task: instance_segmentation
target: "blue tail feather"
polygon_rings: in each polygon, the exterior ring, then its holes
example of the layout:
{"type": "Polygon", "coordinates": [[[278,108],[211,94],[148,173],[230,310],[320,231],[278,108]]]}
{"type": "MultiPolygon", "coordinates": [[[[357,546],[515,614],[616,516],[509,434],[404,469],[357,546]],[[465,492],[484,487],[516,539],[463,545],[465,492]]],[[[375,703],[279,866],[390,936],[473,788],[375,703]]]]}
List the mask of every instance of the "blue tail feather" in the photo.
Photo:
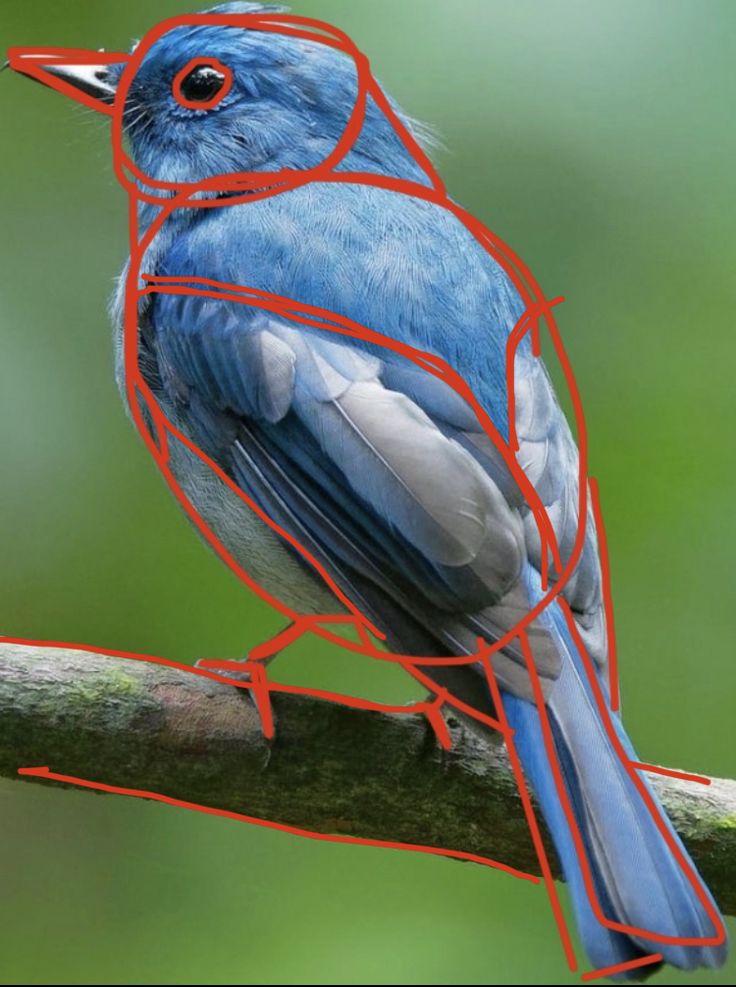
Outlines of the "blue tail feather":
{"type": "MultiPolygon", "coordinates": [[[[562,670],[547,704],[556,756],[583,845],[600,908],[608,919],[659,935],[681,938],[711,939],[718,931],[659,828],[652,812],[626,770],[607,733],[586,678],[585,671],[559,607],[555,603],[544,616],[552,628],[562,656],[562,670]]],[[[527,701],[504,693],[504,706],[526,776],[533,789],[554,841],[570,891],[580,936],[591,962],[597,967],[613,966],[653,953],[661,953],[665,962],[686,970],[700,966],[717,967],[726,959],[727,946],[665,944],[643,935],[635,936],[611,930],[598,921],[589,901],[578,855],[546,753],[542,728],[536,707],[527,701]]],[[[647,780],[640,775],[660,816],[710,902],[709,894],[647,780]]],[[[638,760],[618,716],[610,716],[619,741],[629,759],[638,760]]],[[[641,978],[643,970],[632,970],[630,976],[641,978]]]]}

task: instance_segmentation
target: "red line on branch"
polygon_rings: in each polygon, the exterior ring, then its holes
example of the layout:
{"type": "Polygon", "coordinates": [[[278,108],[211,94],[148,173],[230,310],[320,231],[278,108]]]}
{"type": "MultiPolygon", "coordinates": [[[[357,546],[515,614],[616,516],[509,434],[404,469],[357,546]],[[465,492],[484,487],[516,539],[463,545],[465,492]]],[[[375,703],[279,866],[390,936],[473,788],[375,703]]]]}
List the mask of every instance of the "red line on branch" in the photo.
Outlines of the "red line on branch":
{"type": "Polygon", "coordinates": [[[686,781],[694,782],[705,785],[711,785],[711,779],[707,777],[674,769],[667,768],[638,761],[629,761],[630,765],[636,769],[658,774],[686,781]]]}
{"type": "Polygon", "coordinates": [[[267,828],[326,842],[346,843],[402,850],[408,850],[474,862],[503,871],[515,877],[537,884],[540,878],[488,857],[463,851],[425,845],[333,834],[325,834],[236,812],[203,805],[171,797],[157,792],[117,786],[54,772],[45,765],[18,768],[19,776],[29,776],[109,793],[155,801],[178,807],[258,825],[267,828]]]}

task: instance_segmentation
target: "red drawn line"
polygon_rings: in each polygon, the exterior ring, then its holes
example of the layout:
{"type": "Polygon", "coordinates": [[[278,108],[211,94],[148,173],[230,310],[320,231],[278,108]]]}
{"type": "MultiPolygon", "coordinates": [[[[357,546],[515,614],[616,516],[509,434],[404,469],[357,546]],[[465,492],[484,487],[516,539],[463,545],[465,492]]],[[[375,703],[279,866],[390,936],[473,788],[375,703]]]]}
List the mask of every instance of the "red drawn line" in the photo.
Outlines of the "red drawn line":
{"type": "Polygon", "coordinates": [[[195,667],[175,660],[146,654],[114,649],[77,642],[70,642],[47,639],[30,639],[16,636],[0,635],[0,642],[7,644],[27,645],[40,648],[52,648],[60,650],[84,651],[105,656],[143,661],[147,661],[169,667],[175,668],[195,674],[205,674],[195,667]]]}
{"type": "Polygon", "coordinates": [[[216,59],[198,57],[190,60],[176,75],[172,84],[172,93],[177,102],[183,107],[200,111],[212,108],[222,101],[231,89],[233,81],[233,74],[231,69],[216,59]],[[187,99],[182,92],[181,85],[188,75],[199,67],[206,67],[213,68],[224,76],[224,83],[213,97],[207,101],[192,101],[187,99]]]}
{"type": "MultiPolygon", "coordinates": [[[[510,728],[498,719],[483,713],[471,706],[463,702],[448,692],[446,702],[462,713],[475,719],[492,730],[501,732],[504,737],[508,735],[510,728]]],[[[424,686],[433,693],[437,690],[437,686],[433,679],[427,675],[409,661],[401,662],[405,670],[424,686]]],[[[480,654],[476,653],[473,657],[476,662],[480,659],[480,654]]]]}
{"type": "Polygon", "coordinates": [[[158,180],[141,172],[123,150],[123,113],[129,87],[143,59],[153,45],[163,34],[180,25],[221,25],[277,33],[323,44],[342,51],[354,60],[358,84],[356,101],[345,129],[334,149],[322,163],[311,171],[302,172],[292,169],[283,169],[277,172],[241,172],[237,179],[243,184],[258,188],[264,184],[264,173],[272,184],[266,194],[272,194],[274,186],[294,188],[314,179],[317,174],[329,171],[343,160],[357,139],[364,120],[370,75],[367,59],[344,32],[325,22],[306,17],[259,14],[199,14],[177,16],[163,21],[150,30],[132,54],[126,58],[126,66],[119,81],[114,111],[113,150],[116,175],[123,185],[134,197],[156,204],[173,202],[166,195],[157,197],[144,192],[135,182],[140,181],[147,187],[169,192],[174,191],[185,198],[204,189],[218,188],[217,181],[175,184],[158,180]],[[128,180],[126,169],[134,176],[135,181],[128,180]]]}
{"type": "Polygon", "coordinates": [[[711,785],[711,779],[705,776],[686,772],[680,770],[667,768],[638,761],[628,761],[633,768],[682,780],[695,782],[700,784],[707,785],[711,785]]]}
{"type": "Polygon", "coordinates": [[[18,774],[22,776],[31,776],[109,793],[155,801],[174,806],[257,825],[267,828],[326,842],[347,843],[385,848],[415,851],[473,862],[494,868],[535,884],[539,883],[538,877],[487,857],[469,852],[408,843],[334,834],[325,834],[277,822],[174,798],[157,792],[116,786],[53,772],[47,766],[19,767],[18,774]]]}
{"type": "Polygon", "coordinates": [[[602,514],[597,480],[591,477],[589,481],[591,504],[598,541],[599,557],[602,581],[602,588],[606,626],[606,635],[610,704],[612,711],[618,711],[620,707],[620,697],[616,635],[610,573],[610,565],[605,527],[602,514]]]}
{"type": "Polygon", "coordinates": [[[584,973],[581,977],[581,981],[589,981],[609,977],[613,977],[621,973],[647,965],[663,962],[663,957],[660,953],[655,953],[635,959],[584,973]]]}
{"type": "MultiPolygon", "coordinates": [[[[520,638],[533,688],[547,755],[559,800],[564,812],[570,833],[574,842],[589,903],[598,921],[611,930],[657,942],[684,945],[718,945],[726,934],[721,922],[700,882],[670,833],[648,791],[631,765],[610,721],[610,715],[597,679],[590,681],[606,732],[619,759],[641,794],[655,823],[666,840],[680,867],[706,908],[716,930],[720,929],[720,939],[717,933],[712,937],[689,937],[668,935],[611,919],[605,915],[599,902],[582,836],[564,782],[554,743],[548,714],[532,651],[524,633],[520,638]]],[[[576,641],[584,661],[590,664],[590,659],[577,635],[576,641]]],[[[570,612],[563,599],[561,603],[567,616],[570,612]]],[[[586,670],[589,680],[592,672],[589,666],[586,670]]]]}
{"type": "Polygon", "coordinates": [[[256,662],[249,662],[245,664],[251,677],[252,689],[257,707],[264,737],[271,740],[274,736],[274,723],[270,695],[270,687],[265,666],[256,662]]]}
{"type": "MultiPolygon", "coordinates": [[[[591,887],[589,891],[591,906],[598,919],[611,929],[635,936],[641,936],[654,942],[693,946],[721,945],[726,939],[726,931],[721,917],[693,866],[671,832],[652,796],[625,752],[612,721],[610,712],[592,662],[583,643],[571,612],[565,600],[561,598],[560,603],[568,628],[585,667],[585,673],[602,723],[615,752],[637,790],[678,865],[698,897],[713,926],[713,935],[700,937],[668,936],[622,923],[612,922],[604,916],[591,887]]],[[[565,808],[578,849],[579,856],[588,888],[589,873],[584,849],[574,820],[568,812],[570,806],[565,799],[565,808]]],[[[543,723],[547,723],[546,709],[539,712],[543,723]]],[[[534,670],[531,679],[537,679],[534,670]]]]}
{"type": "MultiPolygon", "coordinates": [[[[206,659],[198,666],[161,657],[82,643],[43,639],[32,639],[16,636],[0,635],[0,643],[23,645],[40,648],[49,648],[87,652],[104,656],[148,662],[174,668],[195,675],[211,679],[241,688],[251,688],[250,683],[217,674],[216,668],[221,664],[230,670],[243,671],[245,663],[223,659],[206,659]]],[[[423,710],[425,703],[407,704],[390,704],[361,698],[333,691],[269,681],[269,692],[304,696],[331,701],[353,708],[384,713],[411,715],[423,710]]],[[[469,716],[473,716],[493,730],[502,730],[501,723],[478,712],[448,693],[444,701],[469,716]]],[[[437,685],[412,668],[407,668],[408,672],[434,692],[437,685]]]]}
{"type": "MultiPolygon", "coordinates": [[[[510,726],[506,717],[501,691],[497,683],[490,656],[486,653],[481,660],[496,712],[503,726],[505,743],[535,850],[568,965],[571,971],[577,970],[577,961],[568,927],[566,923],[546,852],[519,757],[513,739],[513,730],[510,726]]],[[[483,648],[484,642],[479,639],[479,648],[483,648]]],[[[520,636],[522,643],[525,636],[523,631],[520,636]]]]}
{"type": "MultiPolygon", "coordinates": [[[[423,713],[427,716],[434,728],[440,743],[447,748],[451,747],[446,724],[436,724],[437,711],[445,704],[457,706],[458,701],[444,689],[437,689],[436,684],[429,680],[425,683],[434,693],[434,697],[429,700],[408,704],[387,704],[328,691],[279,683],[269,679],[265,687],[268,693],[279,693],[309,696],[313,698],[327,699],[348,707],[402,715],[412,715],[423,713]]],[[[258,687],[264,690],[265,670],[258,660],[246,661],[223,659],[204,659],[199,661],[195,671],[216,673],[208,676],[217,681],[240,688],[256,691],[258,687]],[[251,681],[231,677],[226,674],[216,674],[231,672],[241,675],[247,672],[251,677],[251,681]],[[264,675],[259,687],[255,681],[258,674],[264,675]]],[[[488,724],[492,729],[496,729],[495,721],[489,720],[488,724]]],[[[267,736],[273,736],[271,731],[267,736]]]]}

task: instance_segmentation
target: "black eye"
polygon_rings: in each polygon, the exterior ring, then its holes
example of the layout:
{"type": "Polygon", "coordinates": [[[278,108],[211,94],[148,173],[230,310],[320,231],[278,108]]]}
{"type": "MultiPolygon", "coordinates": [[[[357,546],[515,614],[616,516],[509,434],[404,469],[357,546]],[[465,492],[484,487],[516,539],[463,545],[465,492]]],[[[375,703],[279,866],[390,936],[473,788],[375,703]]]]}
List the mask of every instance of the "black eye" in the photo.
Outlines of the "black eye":
{"type": "Polygon", "coordinates": [[[225,81],[225,76],[213,67],[204,65],[190,72],[180,85],[181,94],[190,102],[208,102],[218,94],[225,81]]]}
{"type": "Polygon", "coordinates": [[[228,67],[215,60],[197,59],[189,63],[175,78],[172,87],[174,96],[180,104],[188,108],[201,109],[210,108],[218,103],[229,91],[232,81],[232,73],[228,67]]]}

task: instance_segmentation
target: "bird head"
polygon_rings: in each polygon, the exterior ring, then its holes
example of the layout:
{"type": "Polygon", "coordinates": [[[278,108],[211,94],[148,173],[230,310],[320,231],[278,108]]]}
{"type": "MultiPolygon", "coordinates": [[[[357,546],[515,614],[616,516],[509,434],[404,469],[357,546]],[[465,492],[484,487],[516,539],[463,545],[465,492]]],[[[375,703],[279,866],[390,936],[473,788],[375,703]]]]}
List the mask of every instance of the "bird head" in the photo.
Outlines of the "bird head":
{"type": "MultiPolygon", "coordinates": [[[[391,162],[402,157],[405,171],[414,167],[386,116],[365,93],[368,63],[345,35],[329,26],[285,16],[281,6],[231,1],[196,15],[171,18],[150,31],[125,54],[116,55],[61,49],[12,49],[9,66],[112,116],[118,176],[124,184],[142,186],[163,196],[205,182],[227,188],[226,177],[282,174],[314,170],[327,161],[334,165],[357,153],[377,169],[391,171],[391,162]],[[354,126],[358,114],[363,126],[354,126]]],[[[410,131],[414,124],[390,103],[410,131]]]]}

